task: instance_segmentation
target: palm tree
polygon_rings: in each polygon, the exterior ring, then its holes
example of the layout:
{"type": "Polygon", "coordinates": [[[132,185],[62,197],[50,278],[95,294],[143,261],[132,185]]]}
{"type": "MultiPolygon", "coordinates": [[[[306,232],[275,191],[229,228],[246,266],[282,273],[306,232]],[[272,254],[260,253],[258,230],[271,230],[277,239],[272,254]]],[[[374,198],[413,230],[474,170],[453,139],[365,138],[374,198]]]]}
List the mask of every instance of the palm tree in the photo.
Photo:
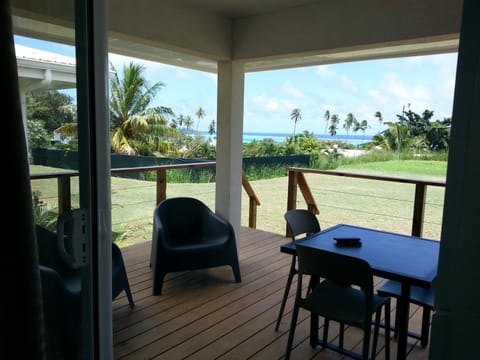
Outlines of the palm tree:
{"type": "Polygon", "coordinates": [[[408,125],[404,124],[400,122],[392,123],[394,122],[386,122],[388,128],[381,133],[377,139],[381,140],[385,149],[393,151],[397,151],[399,160],[400,159],[402,151],[409,148],[413,137],[409,137],[408,132],[408,125]]]}
{"type": "Polygon", "coordinates": [[[212,119],[208,127],[209,141],[211,141],[211,137],[216,134],[216,123],[214,119],[212,119]]]}
{"type": "Polygon", "coordinates": [[[346,138],[348,142],[349,132],[350,130],[353,125],[357,122],[358,122],[355,117],[352,113],[348,113],[346,119],[345,118],[343,127],[346,131],[346,138]]]}
{"type": "Polygon", "coordinates": [[[300,109],[296,108],[294,108],[291,113],[290,116],[291,120],[295,121],[294,122],[293,136],[291,137],[295,137],[296,127],[297,122],[301,120],[302,119],[300,111],[300,109]]]}
{"type": "Polygon", "coordinates": [[[198,134],[199,128],[200,120],[206,116],[206,113],[202,107],[199,107],[195,113],[198,119],[197,126],[196,130],[198,134]]]}
{"type": "Polygon", "coordinates": [[[379,125],[378,126],[380,131],[380,128],[383,121],[383,117],[380,111],[376,111],[378,112],[375,112],[374,117],[379,121],[379,125]]]}
{"type": "Polygon", "coordinates": [[[337,114],[335,114],[331,116],[330,121],[330,125],[328,129],[328,131],[331,136],[335,136],[340,120],[337,114]]]}
{"type": "Polygon", "coordinates": [[[194,120],[189,115],[184,118],[184,123],[187,133],[189,132],[192,127],[194,123],[194,120]]]}
{"type": "Polygon", "coordinates": [[[325,126],[325,133],[327,133],[330,117],[330,111],[328,110],[326,110],[324,114],[324,118],[326,123],[325,126]]]}
{"type": "Polygon", "coordinates": [[[164,85],[161,81],[150,85],[143,74],[145,67],[141,65],[131,62],[127,65],[123,66],[123,79],[120,79],[116,70],[112,64],[110,65],[114,74],[111,80],[110,111],[111,128],[112,136],[111,140],[113,148],[117,152],[132,155],[137,154],[138,150],[134,144],[134,140],[147,132],[153,124],[161,124],[166,126],[167,122],[166,115],[173,115],[173,111],[169,108],[164,107],[148,108],[156,94],[164,85]]]}
{"type": "Polygon", "coordinates": [[[181,130],[185,122],[185,118],[183,114],[180,114],[177,118],[177,122],[180,130],[181,130]]]}
{"type": "Polygon", "coordinates": [[[73,120],[72,122],[62,123],[61,126],[54,130],[54,131],[60,133],[62,136],[67,137],[74,138],[78,137],[78,130],[77,113],[77,109],[76,105],[71,104],[71,105],[64,106],[61,108],[65,111],[70,111],[73,115],[73,120]]]}
{"type": "Polygon", "coordinates": [[[216,132],[216,123],[214,119],[212,119],[209,125],[208,130],[209,135],[213,136],[216,132]]]}
{"type": "Polygon", "coordinates": [[[364,119],[364,120],[361,121],[360,126],[360,131],[362,131],[363,135],[363,137],[365,137],[365,133],[368,128],[369,128],[368,121],[364,119]]]}

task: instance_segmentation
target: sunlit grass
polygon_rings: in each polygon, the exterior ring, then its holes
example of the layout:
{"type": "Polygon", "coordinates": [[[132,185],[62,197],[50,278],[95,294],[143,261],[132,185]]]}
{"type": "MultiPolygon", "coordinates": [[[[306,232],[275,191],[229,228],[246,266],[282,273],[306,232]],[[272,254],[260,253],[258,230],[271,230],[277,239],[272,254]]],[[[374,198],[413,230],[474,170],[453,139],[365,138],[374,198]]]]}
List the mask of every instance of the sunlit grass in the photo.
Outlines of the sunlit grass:
{"type": "Polygon", "coordinates": [[[385,174],[408,177],[409,178],[420,179],[431,178],[437,180],[442,179],[444,180],[446,176],[447,165],[447,161],[419,160],[388,160],[388,161],[365,163],[353,163],[348,165],[344,165],[338,168],[338,170],[343,170],[347,171],[352,170],[363,170],[368,173],[385,174]]]}

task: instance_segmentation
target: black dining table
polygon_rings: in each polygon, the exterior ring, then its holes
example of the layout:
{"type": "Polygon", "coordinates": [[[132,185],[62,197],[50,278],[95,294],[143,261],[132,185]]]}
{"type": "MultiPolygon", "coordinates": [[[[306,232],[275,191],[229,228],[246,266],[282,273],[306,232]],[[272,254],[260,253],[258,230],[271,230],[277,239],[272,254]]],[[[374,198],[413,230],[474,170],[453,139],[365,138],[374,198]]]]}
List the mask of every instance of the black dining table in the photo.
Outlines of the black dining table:
{"type": "MultiPolygon", "coordinates": [[[[352,256],[366,260],[372,268],[374,275],[387,279],[395,280],[401,283],[401,294],[397,301],[398,321],[396,325],[398,329],[397,360],[407,359],[407,352],[410,290],[412,285],[429,288],[437,274],[437,270],[440,245],[439,241],[356,226],[342,224],[338,224],[296,242],[306,246],[352,256]],[[334,238],[359,238],[360,246],[339,246],[334,238]]],[[[295,242],[290,242],[281,246],[281,252],[296,256],[295,242]]],[[[318,326],[311,336],[315,336],[317,342],[318,326]]]]}

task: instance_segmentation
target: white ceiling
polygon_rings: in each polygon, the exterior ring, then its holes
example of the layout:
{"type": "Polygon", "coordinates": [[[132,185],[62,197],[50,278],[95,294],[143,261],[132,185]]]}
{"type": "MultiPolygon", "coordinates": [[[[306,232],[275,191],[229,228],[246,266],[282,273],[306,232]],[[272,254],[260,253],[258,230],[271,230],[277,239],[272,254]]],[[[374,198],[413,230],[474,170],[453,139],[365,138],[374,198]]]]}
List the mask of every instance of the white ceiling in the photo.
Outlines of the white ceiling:
{"type": "MultiPolygon", "coordinates": [[[[244,62],[246,72],[370,59],[451,52],[457,49],[462,4],[460,0],[228,0],[109,0],[109,52],[215,73],[218,61],[238,60],[244,62]]],[[[73,44],[73,0],[11,0],[15,34],[73,44]]]]}
{"type": "Polygon", "coordinates": [[[322,0],[179,0],[178,2],[186,4],[213,12],[232,19],[235,19],[271,13],[313,3],[317,3],[322,0]]]}

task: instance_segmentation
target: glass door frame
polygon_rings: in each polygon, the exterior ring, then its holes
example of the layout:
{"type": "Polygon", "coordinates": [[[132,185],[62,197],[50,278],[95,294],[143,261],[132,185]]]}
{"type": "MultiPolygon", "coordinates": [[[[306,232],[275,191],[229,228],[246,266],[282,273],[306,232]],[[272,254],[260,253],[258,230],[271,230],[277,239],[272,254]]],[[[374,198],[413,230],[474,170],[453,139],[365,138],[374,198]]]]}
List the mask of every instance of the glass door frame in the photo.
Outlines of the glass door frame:
{"type": "Polygon", "coordinates": [[[110,175],[111,165],[109,132],[108,81],[108,41],[107,0],[75,0],[75,36],[77,83],[77,102],[78,118],[80,207],[87,212],[87,265],[82,277],[82,324],[83,350],[82,359],[113,359],[111,268],[111,198],[110,175]]]}

